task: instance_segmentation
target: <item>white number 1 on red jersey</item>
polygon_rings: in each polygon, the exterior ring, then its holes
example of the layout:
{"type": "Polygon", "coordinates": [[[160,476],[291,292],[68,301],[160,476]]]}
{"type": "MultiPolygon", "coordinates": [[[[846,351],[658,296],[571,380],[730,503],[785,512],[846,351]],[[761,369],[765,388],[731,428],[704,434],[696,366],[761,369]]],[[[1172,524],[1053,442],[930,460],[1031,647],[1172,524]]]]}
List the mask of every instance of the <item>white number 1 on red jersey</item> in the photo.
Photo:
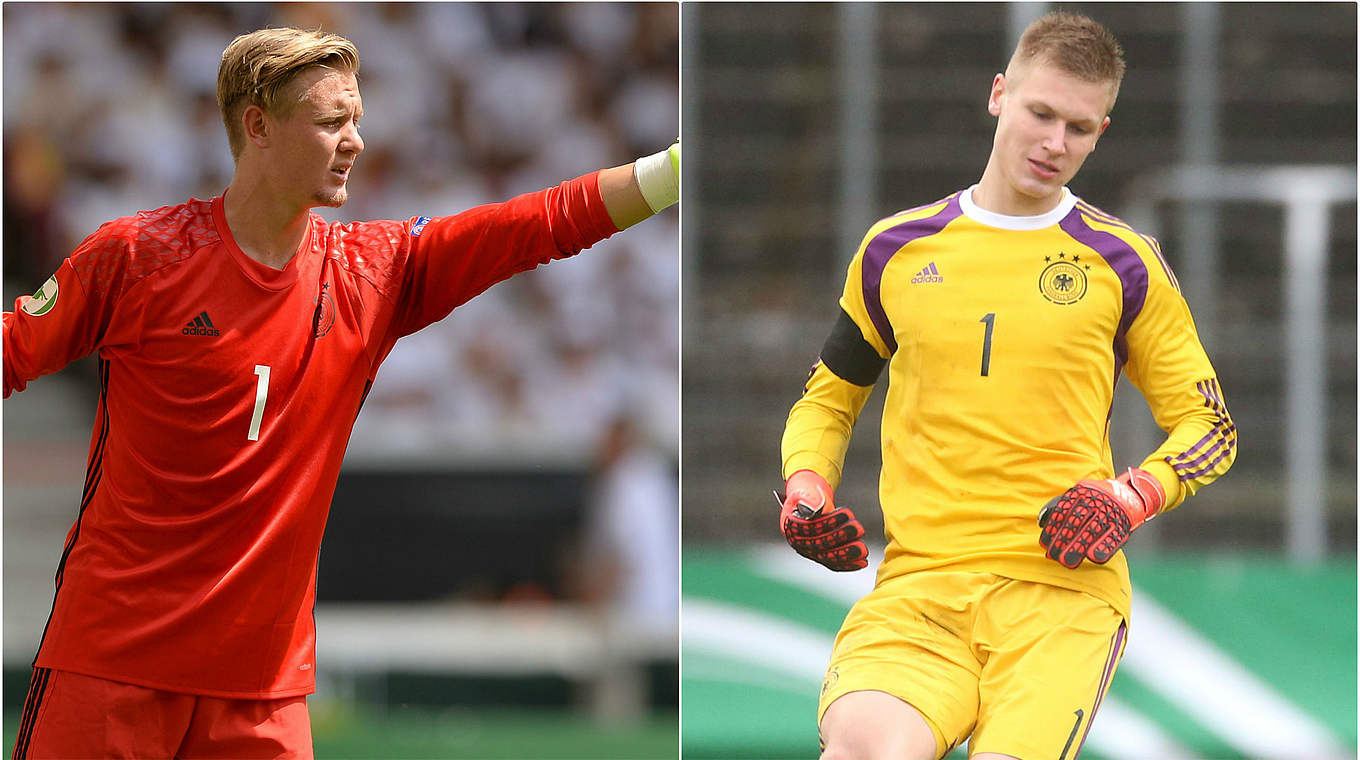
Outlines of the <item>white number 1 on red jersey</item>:
{"type": "Polygon", "coordinates": [[[258,439],[267,396],[271,368],[267,365],[255,365],[254,372],[257,376],[257,388],[254,409],[248,434],[248,440],[257,441],[258,439]]]}

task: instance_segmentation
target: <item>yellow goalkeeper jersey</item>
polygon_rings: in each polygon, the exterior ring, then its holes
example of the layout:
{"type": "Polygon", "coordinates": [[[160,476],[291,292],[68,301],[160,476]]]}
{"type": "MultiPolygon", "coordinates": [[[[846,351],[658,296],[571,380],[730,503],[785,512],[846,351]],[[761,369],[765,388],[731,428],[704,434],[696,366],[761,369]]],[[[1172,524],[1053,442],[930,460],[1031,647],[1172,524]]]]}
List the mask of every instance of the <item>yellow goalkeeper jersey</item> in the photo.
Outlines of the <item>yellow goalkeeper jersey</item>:
{"type": "Polygon", "coordinates": [[[1188,307],[1156,241],[1064,190],[1062,202],[1050,213],[1031,217],[1001,216],[973,205],[970,188],[932,204],[896,214],[872,225],[850,265],[840,305],[843,313],[787,422],[782,446],[784,475],[810,468],[838,485],[849,434],[885,361],[889,380],[881,428],[882,467],[879,491],[888,544],[877,582],[929,567],[981,571],[1085,591],[1105,600],[1127,617],[1130,591],[1127,563],[1122,551],[1105,566],[1087,562],[1071,570],[1044,556],[1036,518],[1042,505],[1084,477],[1109,478],[1116,474],[1108,439],[1115,384],[1124,373],[1143,394],[1167,439],[1139,465],[1163,483],[1168,510],[1227,470],[1236,456],[1236,434],[1213,368],[1199,341],[1188,307]]]}

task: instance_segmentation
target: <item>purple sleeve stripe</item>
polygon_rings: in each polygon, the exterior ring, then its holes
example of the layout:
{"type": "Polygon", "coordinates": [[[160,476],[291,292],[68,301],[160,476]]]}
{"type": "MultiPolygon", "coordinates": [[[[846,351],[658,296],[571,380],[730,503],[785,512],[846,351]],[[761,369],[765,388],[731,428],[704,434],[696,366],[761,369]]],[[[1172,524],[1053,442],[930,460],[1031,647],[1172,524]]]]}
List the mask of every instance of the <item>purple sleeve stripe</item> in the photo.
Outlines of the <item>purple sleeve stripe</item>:
{"type": "Polygon", "coordinates": [[[895,254],[912,241],[938,233],[962,213],[958,198],[961,193],[956,193],[944,200],[945,204],[938,212],[928,217],[907,221],[880,232],[867,244],[861,263],[863,293],[866,311],[891,355],[897,348],[893,329],[882,303],[882,277],[888,263],[895,254]]]}
{"type": "Polygon", "coordinates": [[[1081,208],[1085,204],[1080,203],[1058,225],[1076,241],[1090,248],[1102,257],[1120,279],[1123,299],[1121,317],[1113,343],[1117,369],[1126,366],[1128,357],[1127,333],[1145,303],[1148,284],[1148,274],[1146,266],[1136,252],[1125,242],[1113,234],[1093,229],[1083,218],[1081,208]]]}
{"type": "Polygon", "coordinates": [[[1183,482],[1196,479],[1214,470],[1219,463],[1236,447],[1235,440],[1226,448],[1211,460],[1207,462],[1200,468],[1194,470],[1184,471],[1177,468],[1178,479],[1183,482]]]}
{"type": "Polygon", "coordinates": [[[1206,475],[1211,474],[1229,453],[1228,451],[1222,451],[1219,456],[1207,463],[1201,467],[1191,470],[1176,470],[1176,476],[1179,482],[1190,482],[1201,478],[1206,475]]]}
{"type": "Polygon", "coordinates": [[[1198,467],[1210,458],[1218,456],[1236,446],[1237,432],[1235,425],[1230,424],[1226,426],[1218,426],[1190,450],[1177,455],[1167,457],[1166,461],[1179,472],[1189,471],[1198,467]]]}
{"type": "Polygon", "coordinates": [[[1216,380],[1211,378],[1197,384],[1197,387],[1206,400],[1206,406],[1216,412],[1220,417],[1229,418],[1228,412],[1222,398],[1221,390],[1216,380]]]}
{"type": "Polygon", "coordinates": [[[1205,406],[1213,410],[1221,416],[1226,416],[1226,407],[1222,400],[1221,391],[1215,379],[1210,378],[1196,383],[1196,387],[1205,400],[1205,406]]]}
{"type": "MultiPolygon", "coordinates": [[[[1212,411],[1217,419],[1215,423],[1215,428],[1232,424],[1231,418],[1227,415],[1226,410],[1222,405],[1206,395],[1206,400],[1204,406],[1212,411]]],[[[1201,445],[1205,439],[1202,438],[1196,446],[1201,445]]]]}
{"type": "Polygon", "coordinates": [[[1223,441],[1235,437],[1237,427],[1230,421],[1219,421],[1206,434],[1187,450],[1169,457],[1173,464],[1180,464],[1187,465],[1194,464],[1197,458],[1202,459],[1206,448],[1215,445],[1215,441],[1223,441]]]}
{"type": "Polygon", "coordinates": [[[1178,479],[1182,482],[1192,481],[1202,477],[1218,469],[1220,465],[1227,457],[1233,453],[1233,448],[1229,447],[1221,451],[1213,458],[1194,468],[1173,468],[1178,479]]]}
{"type": "Polygon", "coordinates": [[[1205,401],[1204,406],[1214,412],[1218,419],[1212,428],[1192,446],[1182,453],[1167,457],[1166,461],[1180,472],[1195,467],[1225,447],[1230,449],[1236,445],[1236,428],[1223,403],[1217,382],[1213,379],[1199,381],[1196,386],[1205,401]]]}
{"type": "Polygon", "coordinates": [[[1225,420],[1220,418],[1199,441],[1195,441],[1193,445],[1181,453],[1172,455],[1172,460],[1188,463],[1214,441],[1235,433],[1238,429],[1231,420],[1225,420]]]}

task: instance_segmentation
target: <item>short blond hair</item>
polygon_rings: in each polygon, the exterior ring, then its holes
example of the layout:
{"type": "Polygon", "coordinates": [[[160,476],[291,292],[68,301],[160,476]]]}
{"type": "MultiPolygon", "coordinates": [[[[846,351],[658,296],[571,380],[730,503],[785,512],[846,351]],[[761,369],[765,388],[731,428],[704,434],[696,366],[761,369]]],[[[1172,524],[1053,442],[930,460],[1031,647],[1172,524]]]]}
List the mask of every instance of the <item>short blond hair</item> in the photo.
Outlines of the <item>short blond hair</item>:
{"type": "Polygon", "coordinates": [[[1124,51],[1115,37],[1101,24],[1085,16],[1061,11],[1055,11],[1046,14],[1033,22],[1026,28],[1013,54],[1006,72],[1008,79],[1036,63],[1048,64],[1084,81],[1109,84],[1112,90],[1107,112],[1113,108],[1125,71],[1124,51]]]}
{"type": "Polygon", "coordinates": [[[302,71],[314,66],[321,66],[356,75],[359,69],[359,55],[352,42],[336,34],[285,27],[263,29],[236,37],[224,50],[218,74],[217,89],[218,104],[227,132],[233,160],[238,158],[246,140],[240,120],[246,106],[257,105],[272,114],[285,115],[296,103],[281,103],[281,95],[288,85],[302,71]]]}

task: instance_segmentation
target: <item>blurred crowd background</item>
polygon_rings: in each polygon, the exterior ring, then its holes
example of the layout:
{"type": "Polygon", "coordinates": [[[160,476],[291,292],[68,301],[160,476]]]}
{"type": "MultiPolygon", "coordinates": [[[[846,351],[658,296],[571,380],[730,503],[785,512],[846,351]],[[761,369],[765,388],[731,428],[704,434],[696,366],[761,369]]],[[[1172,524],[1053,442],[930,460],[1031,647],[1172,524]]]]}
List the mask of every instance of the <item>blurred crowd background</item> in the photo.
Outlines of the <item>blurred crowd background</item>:
{"type": "MultiPolygon", "coordinates": [[[[81,240],[110,218],[223,193],[233,167],[216,99],[216,74],[222,50],[236,35],[266,26],[318,27],[351,38],[360,52],[366,150],[357,161],[345,207],[317,211],[331,222],[453,214],[662,150],[678,136],[678,6],[670,3],[6,3],[3,9],[3,290],[6,304],[38,287],[81,240]]],[[[636,633],[620,657],[650,676],[627,697],[638,704],[606,712],[633,715],[675,705],[675,637],[678,597],[678,211],[672,209],[575,257],[513,278],[460,307],[451,317],[399,342],[380,372],[357,421],[322,552],[318,599],[335,603],[552,603],[632,625],[636,633]]],[[[27,666],[51,602],[51,575],[76,509],[98,384],[87,359],[5,401],[5,600],[6,706],[21,704],[27,666]]],[[[552,702],[565,686],[512,688],[509,698],[552,702]]],[[[598,706],[602,700],[567,696],[566,702],[598,706]]]]}
{"type": "MultiPolygon", "coordinates": [[[[353,220],[451,214],[659,150],[675,138],[678,129],[676,10],[666,5],[567,4],[557,7],[514,4],[177,4],[77,5],[17,3],[4,10],[4,272],[8,288],[28,293],[49,276],[77,243],[105,221],[140,210],[220,194],[231,178],[232,163],[216,101],[216,73],[222,50],[236,32],[275,23],[324,28],[348,36],[360,50],[366,148],[351,184],[351,203],[319,212],[330,220],[353,220]]],[[[659,444],[675,452],[678,278],[675,213],[600,245],[591,255],[523,277],[493,291],[397,349],[371,393],[353,447],[356,453],[451,446],[478,452],[510,444],[548,450],[594,446],[613,415],[634,415],[659,444]]]]}

